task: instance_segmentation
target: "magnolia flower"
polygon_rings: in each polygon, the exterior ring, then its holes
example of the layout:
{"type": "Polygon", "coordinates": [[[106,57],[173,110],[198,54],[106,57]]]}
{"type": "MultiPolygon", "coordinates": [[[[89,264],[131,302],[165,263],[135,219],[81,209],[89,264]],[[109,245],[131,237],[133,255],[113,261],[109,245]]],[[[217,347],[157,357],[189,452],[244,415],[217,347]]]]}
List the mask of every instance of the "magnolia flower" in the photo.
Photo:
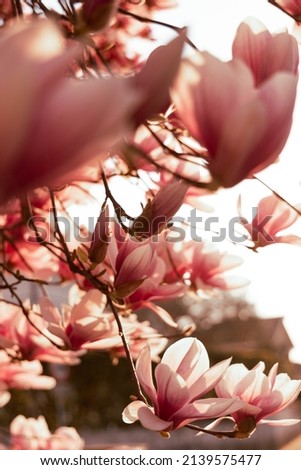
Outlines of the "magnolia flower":
{"type": "Polygon", "coordinates": [[[30,23],[20,22],[8,28],[2,28],[0,40],[0,66],[2,71],[0,81],[0,99],[3,118],[0,130],[1,150],[0,173],[0,204],[6,202],[11,196],[21,194],[28,189],[46,184],[54,185],[64,182],[65,174],[92,158],[99,156],[104,159],[110,146],[117,143],[132,125],[139,124],[153,113],[160,113],[166,105],[168,91],[179,64],[184,38],[183,34],[166,46],[162,46],[153,52],[143,68],[136,76],[125,79],[113,77],[106,79],[90,77],[84,80],[66,78],[66,74],[76,57],[79,48],[67,47],[66,42],[53,24],[45,20],[30,23]]]}
{"type": "MultiPolygon", "coordinates": [[[[176,327],[177,325],[169,314],[161,307],[153,303],[154,300],[178,297],[184,294],[187,289],[183,283],[175,282],[169,284],[163,281],[166,271],[166,266],[164,261],[159,255],[156,243],[152,243],[149,239],[143,242],[139,243],[127,238],[123,238],[118,246],[115,241],[116,252],[114,257],[111,251],[111,261],[113,263],[116,274],[115,273],[114,295],[118,298],[123,298],[129,308],[136,310],[145,307],[156,313],[164,321],[171,326],[176,327]]],[[[114,243],[112,243],[109,248],[112,250],[114,243]]]]}
{"type": "Polygon", "coordinates": [[[275,364],[271,369],[268,375],[264,374],[265,365],[264,362],[260,362],[250,371],[242,364],[234,364],[229,367],[225,374],[215,388],[218,397],[223,398],[238,398],[244,402],[244,406],[232,413],[231,414],[236,424],[237,430],[241,433],[241,437],[248,437],[255,429],[257,424],[282,425],[290,425],[301,421],[288,419],[280,420],[266,420],[265,418],[281,411],[286,408],[296,400],[301,390],[301,380],[291,380],[287,374],[283,373],[277,374],[278,364],[275,364]]]}
{"type": "Polygon", "coordinates": [[[40,314],[38,306],[31,306],[28,300],[24,300],[24,307],[28,310],[29,320],[24,314],[21,308],[17,306],[7,304],[3,305],[1,313],[0,332],[0,347],[4,348],[9,351],[12,357],[16,356],[29,361],[39,360],[40,361],[46,361],[51,363],[76,364],[80,362],[78,356],[73,352],[60,349],[53,344],[58,341],[55,336],[51,336],[47,330],[47,323],[40,314]]]}
{"type": "Polygon", "coordinates": [[[261,22],[254,18],[248,18],[245,22],[241,23],[237,31],[235,39],[232,47],[233,57],[239,59],[245,63],[253,73],[256,86],[260,85],[263,81],[269,78],[274,74],[281,71],[286,71],[294,74],[298,74],[298,63],[299,59],[297,42],[295,38],[286,32],[282,32],[277,34],[272,35],[261,22]]]}
{"type": "Polygon", "coordinates": [[[27,389],[52,389],[57,384],[54,378],[42,375],[43,369],[41,364],[38,360],[28,361],[12,362],[8,355],[4,351],[0,351],[0,389],[8,388],[27,389]]]}
{"type": "Polygon", "coordinates": [[[137,95],[127,82],[115,79],[105,80],[90,79],[81,81],[66,79],[65,75],[77,51],[73,48],[66,48],[62,36],[53,24],[47,21],[37,21],[32,23],[18,23],[1,31],[0,44],[0,53],[1,75],[0,88],[1,112],[4,117],[0,131],[0,138],[2,143],[1,170],[1,186],[0,201],[3,202],[11,196],[29,188],[51,182],[65,171],[70,170],[77,164],[101,151],[117,141],[128,125],[128,117],[137,104],[137,95]],[[102,118],[105,111],[106,119],[102,118]]]}
{"type": "Polygon", "coordinates": [[[130,403],[123,412],[123,422],[130,424],[139,420],[144,428],[156,431],[168,431],[178,429],[195,420],[209,419],[235,412],[242,406],[239,400],[213,398],[199,399],[218,383],[230,364],[230,359],[221,362],[210,368],[208,355],[206,349],[200,341],[194,338],[186,338],[178,341],[168,348],[163,355],[161,363],[155,368],[156,388],[153,381],[152,374],[150,352],[148,347],[144,348],[139,355],[136,365],[137,375],[143,389],[151,401],[151,406],[139,400],[130,403]]]}
{"type": "Polygon", "coordinates": [[[75,288],[71,290],[69,295],[70,305],[63,305],[60,312],[58,308],[54,305],[48,297],[41,297],[39,303],[42,315],[48,324],[48,329],[52,334],[61,339],[67,348],[72,350],[85,349],[87,344],[98,340],[104,336],[114,336],[116,339],[116,333],[112,331],[112,325],[107,319],[103,311],[106,304],[106,296],[95,289],[90,290],[81,297],[75,286],[75,288]]]}
{"type": "Polygon", "coordinates": [[[231,274],[229,276],[228,272],[239,266],[243,263],[243,259],[238,256],[219,251],[212,246],[204,242],[202,243],[194,243],[187,247],[185,251],[186,263],[186,267],[190,274],[190,281],[193,288],[197,290],[201,289],[206,291],[215,288],[226,290],[243,287],[249,283],[247,279],[231,274]]]}
{"type": "Polygon", "coordinates": [[[230,187],[235,185],[244,179],[263,169],[275,161],[282,150],[288,137],[292,122],[292,114],[295,102],[297,79],[295,73],[283,72],[277,72],[255,89],[252,71],[244,63],[237,59],[225,64],[208,53],[197,54],[189,60],[184,61],[175,84],[173,94],[178,113],[190,132],[208,151],[208,168],[213,179],[212,184],[213,189],[219,186],[230,187]]]}
{"type": "Polygon", "coordinates": [[[298,213],[290,207],[283,201],[273,195],[271,195],[260,200],[258,205],[257,212],[251,223],[247,223],[246,219],[242,217],[242,222],[245,228],[248,232],[250,236],[250,240],[254,243],[254,248],[263,247],[275,243],[300,243],[300,237],[293,235],[279,235],[279,233],[294,224],[298,218],[298,213]]]}
{"type": "Polygon", "coordinates": [[[12,422],[10,426],[11,442],[11,449],[16,450],[81,450],[84,446],[84,441],[73,427],[60,427],[52,435],[44,417],[40,415],[37,419],[33,418],[26,418],[20,414],[12,422]]]}

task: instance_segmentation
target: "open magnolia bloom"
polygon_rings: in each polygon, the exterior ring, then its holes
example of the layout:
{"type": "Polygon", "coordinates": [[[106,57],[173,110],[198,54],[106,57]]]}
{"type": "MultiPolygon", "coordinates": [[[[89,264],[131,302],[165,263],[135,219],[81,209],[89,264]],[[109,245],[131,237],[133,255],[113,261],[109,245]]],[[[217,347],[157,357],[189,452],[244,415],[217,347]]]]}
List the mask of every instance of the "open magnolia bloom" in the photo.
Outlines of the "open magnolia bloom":
{"type": "Polygon", "coordinates": [[[250,223],[243,217],[242,217],[241,221],[248,233],[248,240],[253,243],[253,248],[255,249],[267,246],[271,244],[278,243],[300,244],[301,240],[299,236],[292,234],[281,234],[281,232],[292,226],[298,220],[298,212],[292,208],[273,194],[260,200],[257,207],[256,214],[250,223]]]}
{"type": "Polygon", "coordinates": [[[287,374],[283,373],[277,374],[278,364],[275,364],[271,369],[268,375],[264,374],[265,365],[264,362],[259,362],[253,369],[249,370],[242,364],[234,364],[230,366],[220,382],[216,385],[215,389],[218,396],[222,398],[238,398],[244,402],[244,406],[230,414],[235,421],[237,431],[240,434],[234,437],[249,437],[256,428],[259,423],[275,426],[280,425],[290,425],[298,423],[301,420],[295,419],[271,420],[266,420],[265,418],[281,411],[293,403],[297,398],[301,390],[301,380],[291,380],[287,374]]]}
{"type": "Polygon", "coordinates": [[[136,400],[128,405],[123,412],[123,422],[130,424],[139,420],[144,428],[156,431],[168,431],[178,429],[196,420],[209,419],[233,413],[243,406],[240,400],[231,398],[211,398],[199,399],[217,384],[227,369],[231,359],[224,360],[210,368],[208,354],[203,344],[195,338],[184,338],[171,345],[164,354],[161,363],[155,368],[156,388],[153,381],[152,375],[150,351],[148,347],[144,348],[139,355],[136,366],[137,375],[143,389],[151,401],[151,406],[140,400],[136,400]]]}
{"type": "Polygon", "coordinates": [[[208,150],[208,168],[212,177],[212,188],[222,187],[228,188],[257,173],[276,161],[285,144],[290,132],[296,93],[297,77],[295,73],[279,71],[274,73],[257,87],[255,86],[253,71],[243,62],[236,58],[226,63],[219,60],[207,52],[197,54],[183,62],[174,87],[173,98],[180,117],[193,137],[208,150]]]}

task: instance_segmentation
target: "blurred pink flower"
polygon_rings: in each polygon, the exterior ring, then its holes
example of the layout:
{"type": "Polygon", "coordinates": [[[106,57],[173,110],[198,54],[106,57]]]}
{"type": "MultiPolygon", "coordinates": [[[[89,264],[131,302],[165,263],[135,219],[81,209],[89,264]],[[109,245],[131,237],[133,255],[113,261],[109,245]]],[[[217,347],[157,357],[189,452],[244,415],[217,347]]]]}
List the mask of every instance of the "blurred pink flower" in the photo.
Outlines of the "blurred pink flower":
{"type": "Polygon", "coordinates": [[[298,47],[296,39],[285,31],[277,34],[272,35],[261,22],[254,18],[248,18],[245,22],[241,23],[237,31],[232,48],[233,57],[242,61],[247,65],[252,72],[254,76],[256,86],[260,85],[263,81],[268,79],[274,74],[281,71],[286,71],[294,74],[298,74],[298,64],[299,60],[298,47]]]}
{"type": "Polygon", "coordinates": [[[245,218],[242,219],[243,227],[249,232],[250,238],[249,238],[254,244],[254,248],[263,247],[275,243],[301,243],[301,238],[296,235],[279,235],[280,232],[286,229],[295,223],[299,217],[298,213],[289,206],[285,202],[273,195],[261,199],[258,205],[257,212],[251,223],[247,223],[245,218]]]}
{"type": "Polygon", "coordinates": [[[66,47],[66,42],[53,24],[45,20],[31,23],[17,23],[8,28],[2,28],[0,40],[0,61],[2,72],[0,80],[0,91],[1,111],[4,117],[0,130],[0,139],[2,143],[2,155],[0,165],[0,204],[5,202],[12,196],[21,194],[28,189],[46,184],[61,184],[64,180],[64,174],[94,157],[99,156],[104,160],[110,146],[117,143],[134,123],[139,124],[152,113],[159,113],[166,105],[170,86],[179,65],[184,39],[183,34],[166,46],[162,46],[153,52],[140,72],[135,76],[125,79],[113,77],[106,79],[98,78],[76,79],[66,78],[66,74],[79,49],[72,47],[66,47]]]}
{"type": "Polygon", "coordinates": [[[210,368],[208,355],[206,349],[199,340],[192,338],[186,338],[178,341],[169,347],[163,355],[161,363],[156,366],[155,373],[157,387],[154,386],[152,375],[150,352],[147,347],[141,351],[136,364],[137,375],[143,389],[151,401],[151,406],[139,400],[134,401],[127,406],[123,413],[123,421],[129,424],[139,420],[144,428],[156,431],[166,431],[178,429],[195,420],[208,419],[232,413],[242,406],[239,400],[210,398],[200,399],[218,383],[230,364],[230,359],[221,362],[210,368]]]}
{"type": "Polygon", "coordinates": [[[277,159],[285,144],[289,134],[291,126],[296,93],[297,78],[294,73],[278,72],[274,74],[257,88],[255,88],[251,71],[244,63],[236,58],[225,64],[208,53],[199,53],[189,60],[184,61],[174,87],[173,96],[178,113],[190,132],[208,151],[208,168],[213,178],[212,185],[213,189],[220,186],[230,187],[235,185],[244,179],[265,168],[277,159]]]}
{"type": "MultiPolygon", "coordinates": [[[[159,355],[166,347],[168,340],[159,334],[157,330],[151,327],[148,321],[139,321],[134,313],[121,319],[124,333],[133,359],[136,360],[142,349],[148,344],[150,348],[151,356],[152,361],[159,362],[159,355]]],[[[111,357],[117,358],[126,356],[124,348],[117,326],[116,321],[113,314],[106,314],[106,320],[111,324],[111,331],[104,332],[103,338],[102,338],[85,346],[89,350],[105,350],[109,352],[111,357]]]]}
{"type": "Polygon", "coordinates": [[[26,389],[52,389],[57,384],[54,378],[42,375],[43,369],[41,364],[38,360],[30,361],[26,361],[12,362],[11,358],[7,355],[5,351],[0,351],[0,388],[4,388],[9,389],[9,388],[26,389]]]}
{"type": "Polygon", "coordinates": [[[2,121],[0,136],[2,144],[1,173],[1,188],[0,201],[3,202],[11,196],[32,187],[49,183],[66,171],[116,142],[126,129],[130,113],[137,105],[137,94],[126,81],[115,79],[105,80],[89,79],[80,81],[67,79],[64,76],[76,54],[76,49],[64,47],[64,40],[55,26],[47,21],[38,21],[31,23],[17,23],[1,32],[0,43],[0,59],[2,72],[0,84],[2,113],[5,117],[2,121]],[[102,118],[105,109],[106,120],[102,118]]]}
{"type": "Polygon", "coordinates": [[[73,427],[60,427],[52,435],[44,417],[40,415],[37,419],[33,418],[26,418],[20,414],[12,421],[10,426],[11,442],[11,450],[81,450],[84,446],[84,441],[73,427]]]}
{"type": "Polygon", "coordinates": [[[241,432],[243,437],[248,437],[256,428],[257,424],[282,425],[290,425],[299,422],[300,420],[289,419],[279,420],[266,420],[265,418],[281,411],[286,408],[296,400],[301,390],[301,380],[291,380],[287,374],[283,373],[277,374],[278,364],[275,364],[271,369],[268,375],[264,374],[265,365],[264,362],[259,362],[253,369],[249,370],[242,364],[234,364],[229,367],[225,374],[215,388],[218,397],[223,398],[238,398],[243,401],[245,405],[231,414],[235,421],[237,430],[241,432]]]}
{"type": "Polygon", "coordinates": [[[41,297],[39,301],[42,316],[48,323],[48,328],[49,332],[62,340],[64,345],[69,349],[73,350],[84,349],[87,344],[100,339],[105,333],[105,336],[117,336],[112,331],[112,327],[107,320],[103,311],[106,304],[106,296],[97,290],[92,289],[80,297],[79,290],[75,288],[70,290],[69,298],[70,304],[62,306],[61,311],[54,305],[48,297],[41,297]]]}
{"type": "Polygon", "coordinates": [[[4,384],[0,384],[0,408],[6,405],[9,401],[11,396],[9,392],[5,389],[4,384]]]}
{"type": "Polygon", "coordinates": [[[240,266],[244,261],[241,257],[217,250],[214,246],[208,243],[203,242],[201,243],[192,243],[186,247],[184,256],[186,257],[186,267],[190,274],[190,281],[193,288],[197,290],[200,289],[206,291],[216,288],[224,290],[228,290],[242,287],[250,283],[247,279],[234,275],[228,274],[228,271],[240,266]]]}
{"type": "Polygon", "coordinates": [[[21,308],[17,306],[6,304],[1,305],[0,324],[0,346],[8,351],[12,357],[16,356],[29,361],[38,360],[53,363],[72,364],[76,364],[80,362],[76,354],[71,351],[62,350],[51,343],[51,339],[55,343],[57,338],[51,335],[47,330],[47,323],[40,314],[39,308],[35,304],[32,308],[26,299],[23,306],[28,310],[29,320],[24,314],[21,308]]]}

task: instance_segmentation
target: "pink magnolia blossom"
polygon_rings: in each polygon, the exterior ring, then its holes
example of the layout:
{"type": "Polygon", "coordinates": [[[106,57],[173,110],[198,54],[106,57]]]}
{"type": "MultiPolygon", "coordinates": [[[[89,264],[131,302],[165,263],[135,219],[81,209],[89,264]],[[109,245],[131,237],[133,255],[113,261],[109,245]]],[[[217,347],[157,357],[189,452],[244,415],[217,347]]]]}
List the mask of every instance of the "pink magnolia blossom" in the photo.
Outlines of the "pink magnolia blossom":
{"type": "Polygon", "coordinates": [[[11,388],[24,389],[52,389],[57,384],[54,378],[42,375],[43,369],[41,364],[38,360],[28,361],[12,362],[8,355],[4,351],[0,351],[0,388],[4,387],[7,389],[11,388]]]}
{"type": "Polygon", "coordinates": [[[161,363],[155,368],[156,388],[153,381],[152,374],[150,353],[148,348],[143,349],[138,358],[136,365],[137,376],[144,390],[151,402],[151,406],[139,400],[134,401],[126,407],[123,413],[123,421],[129,424],[139,420],[144,428],[156,431],[168,431],[178,429],[195,420],[207,419],[228,414],[238,410],[242,406],[239,400],[210,398],[199,399],[217,384],[229,366],[230,359],[221,362],[210,368],[207,351],[199,340],[192,338],[186,338],[178,341],[169,347],[164,354],[161,363]]]}
{"type": "Polygon", "coordinates": [[[27,318],[20,307],[6,304],[1,305],[0,324],[0,346],[8,351],[12,357],[16,356],[29,361],[38,360],[53,363],[72,364],[76,364],[80,362],[76,354],[71,351],[65,351],[55,346],[58,342],[56,337],[51,335],[47,330],[48,323],[42,317],[38,306],[34,305],[31,307],[26,299],[24,306],[28,312],[29,318],[27,318]]]}
{"type": "Polygon", "coordinates": [[[37,419],[33,418],[26,418],[20,414],[12,421],[10,426],[11,442],[11,450],[81,450],[84,446],[84,441],[73,427],[60,427],[52,434],[49,430],[48,426],[44,417],[40,415],[37,419]]]}
{"type": "MultiPolygon", "coordinates": [[[[97,290],[91,289],[87,293],[81,292],[75,286],[70,290],[69,299],[69,305],[63,305],[60,312],[47,297],[40,298],[40,307],[43,318],[48,324],[48,329],[51,333],[53,338],[58,339],[63,342],[64,346],[73,351],[94,350],[100,350],[110,352],[111,355],[117,357],[124,357],[125,353],[122,341],[115,318],[112,312],[104,311],[106,301],[106,297],[97,290]]],[[[132,356],[135,359],[146,344],[150,344],[153,361],[158,359],[158,354],[162,352],[167,342],[166,338],[161,338],[156,330],[150,326],[148,322],[139,322],[136,315],[132,314],[120,319],[132,356]]]]}
{"type": "Polygon", "coordinates": [[[4,201],[12,195],[33,186],[51,181],[64,171],[69,170],[90,156],[95,156],[95,150],[99,152],[115,142],[126,128],[128,116],[137,103],[137,98],[133,90],[123,81],[115,79],[109,80],[100,80],[92,79],[81,81],[66,79],[64,75],[75,55],[74,48],[66,49],[61,35],[53,25],[46,20],[32,23],[18,23],[6,29],[1,33],[0,44],[1,77],[1,102],[4,119],[1,128],[2,155],[1,162],[1,190],[0,201],[4,201]],[[106,119],[101,119],[105,109],[106,119]]]}
{"type": "Polygon", "coordinates": [[[105,330],[107,336],[111,336],[107,333],[113,329],[103,313],[106,302],[106,298],[104,294],[94,289],[90,290],[80,298],[76,289],[71,290],[69,298],[72,304],[68,305],[63,305],[60,313],[59,309],[54,305],[48,297],[42,297],[39,302],[42,316],[49,324],[48,329],[51,333],[62,340],[64,345],[69,349],[73,350],[84,349],[86,344],[100,339],[103,335],[105,330]]]}
{"type": "Polygon", "coordinates": [[[275,243],[300,243],[301,239],[295,235],[279,235],[279,233],[293,225],[298,220],[298,213],[289,206],[283,201],[275,196],[271,195],[261,199],[258,205],[257,212],[251,223],[243,223],[247,219],[242,219],[243,226],[249,233],[250,239],[254,244],[254,248],[263,247],[275,243]]]}
{"type": "Polygon", "coordinates": [[[0,83],[2,112],[5,117],[0,130],[0,139],[2,143],[2,154],[0,166],[1,178],[0,203],[33,187],[45,184],[57,184],[64,180],[64,174],[88,160],[99,155],[104,160],[107,154],[100,153],[117,143],[134,122],[139,123],[154,112],[160,112],[166,105],[168,91],[179,64],[184,37],[180,36],[167,46],[163,46],[153,53],[137,76],[126,79],[111,77],[110,79],[90,78],[83,80],[66,78],[66,72],[76,57],[77,49],[71,47],[67,48],[63,38],[54,25],[46,21],[37,21],[32,23],[19,23],[3,29],[0,40],[0,62],[2,71],[0,83]],[[159,72],[154,74],[153,68],[159,72]]]}
{"type": "Polygon", "coordinates": [[[216,288],[224,290],[228,290],[245,286],[250,281],[235,275],[230,274],[227,272],[239,266],[243,263],[243,259],[236,255],[229,254],[225,252],[221,252],[208,243],[203,242],[201,243],[194,243],[187,247],[185,251],[187,269],[190,273],[190,281],[193,288],[197,290],[200,289],[206,291],[216,288]]]}
{"type": "Polygon", "coordinates": [[[237,430],[242,433],[242,437],[246,437],[253,432],[258,424],[263,423],[271,425],[290,425],[299,422],[299,420],[283,419],[285,420],[266,420],[265,418],[281,411],[286,408],[296,400],[301,390],[301,380],[291,380],[287,374],[283,373],[277,374],[278,364],[275,364],[271,369],[268,375],[264,374],[265,364],[261,361],[253,369],[249,370],[242,364],[234,364],[229,367],[225,374],[215,388],[218,397],[225,398],[233,398],[237,397],[243,401],[245,405],[231,414],[236,424],[237,430]]]}
{"type": "Polygon", "coordinates": [[[261,22],[254,18],[248,18],[245,22],[241,23],[237,31],[232,47],[233,57],[242,61],[246,64],[253,73],[256,86],[260,85],[263,81],[268,79],[274,74],[281,71],[286,71],[294,74],[298,74],[298,63],[299,59],[297,42],[295,38],[286,32],[282,32],[277,34],[272,35],[261,22]]]}
{"type": "MultiPolygon", "coordinates": [[[[136,310],[145,307],[155,312],[164,321],[173,327],[177,326],[169,314],[161,307],[154,304],[154,300],[178,297],[184,294],[187,288],[183,283],[177,282],[167,283],[164,279],[166,271],[166,266],[164,261],[160,256],[157,250],[158,246],[149,239],[140,243],[123,236],[115,246],[116,250],[115,255],[111,256],[115,271],[115,290],[114,295],[118,298],[122,298],[131,309],[136,310]]],[[[111,249],[113,249],[113,243],[111,249]]]]}
{"type": "Polygon", "coordinates": [[[292,114],[295,102],[297,79],[295,73],[279,72],[274,74],[256,89],[250,69],[237,58],[225,64],[208,53],[201,53],[184,62],[178,75],[173,94],[178,113],[190,132],[208,151],[208,167],[213,179],[212,184],[215,188],[219,186],[230,187],[268,166],[275,161],[282,150],[288,137],[292,122],[292,114]]]}

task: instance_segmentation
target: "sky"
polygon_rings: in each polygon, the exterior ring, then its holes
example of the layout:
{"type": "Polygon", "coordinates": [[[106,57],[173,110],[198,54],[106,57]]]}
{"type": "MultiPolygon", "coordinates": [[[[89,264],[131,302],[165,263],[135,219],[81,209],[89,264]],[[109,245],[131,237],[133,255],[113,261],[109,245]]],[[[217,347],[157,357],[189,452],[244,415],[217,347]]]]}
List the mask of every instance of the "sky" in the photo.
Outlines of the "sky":
{"type": "MultiPolygon", "coordinates": [[[[292,360],[301,363],[301,246],[295,246],[280,244],[267,247],[255,254],[246,249],[241,250],[245,260],[240,272],[251,281],[250,286],[242,292],[250,302],[254,303],[259,315],[265,317],[271,317],[280,316],[284,318],[284,323],[294,345],[291,355],[292,360]]],[[[229,60],[231,56],[231,46],[238,26],[245,18],[252,16],[260,20],[272,33],[286,28],[291,33],[294,21],[264,0],[180,0],[180,9],[174,17],[171,11],[161,14],[161,19],[168,21],[179,26],[188,26],[188,35],[200,50],[206,50],[223,60],[229,60]]],[[[301,203],[301,141],[300,137],[301,121],[301,90],[299,86],[292,130],[288,141],[280,157],[280,162],[262,173],[262,178],[279,193],[293,204],[301,203]]],[[[234,201],[242,190],[246,201],[249,197],[249,205],[268,193],[258,185],[249,191],[248,182],[241,185],[234,191],[225,191],[220,208],[225,213],[231,215],[229,211],[234,210],[234,201]]],[[[301,234],[301,221],[296,224],[295,233],[301,234]]]]}

